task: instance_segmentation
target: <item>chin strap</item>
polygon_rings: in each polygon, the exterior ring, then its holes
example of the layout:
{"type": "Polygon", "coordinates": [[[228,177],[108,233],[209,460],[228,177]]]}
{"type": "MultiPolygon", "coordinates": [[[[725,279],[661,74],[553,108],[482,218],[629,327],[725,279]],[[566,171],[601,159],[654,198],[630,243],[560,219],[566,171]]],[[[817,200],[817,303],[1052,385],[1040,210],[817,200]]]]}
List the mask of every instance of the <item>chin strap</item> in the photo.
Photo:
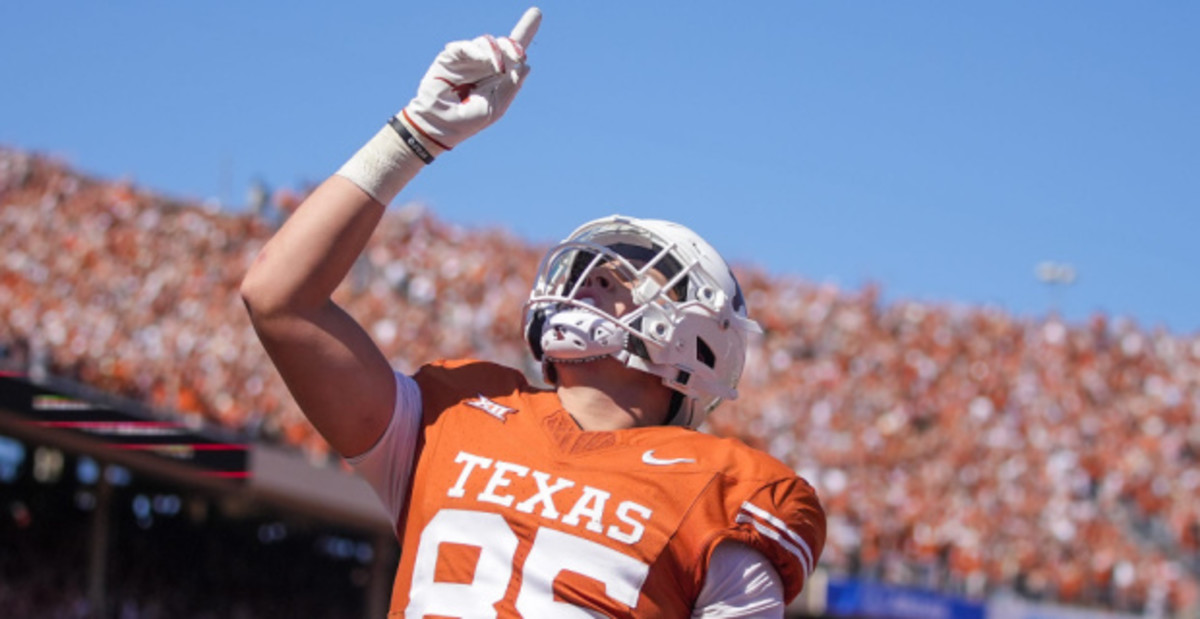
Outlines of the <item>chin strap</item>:
{"type": "Polygon", "coordinates": [[[545,360],[556,363],[567,362],[586,362],[612,355],[625,349],[628,333],[609,320],[594,313],[583,309],[573,308],[555,312],[547,318],[540,340],[542,350],[545,360]]]}

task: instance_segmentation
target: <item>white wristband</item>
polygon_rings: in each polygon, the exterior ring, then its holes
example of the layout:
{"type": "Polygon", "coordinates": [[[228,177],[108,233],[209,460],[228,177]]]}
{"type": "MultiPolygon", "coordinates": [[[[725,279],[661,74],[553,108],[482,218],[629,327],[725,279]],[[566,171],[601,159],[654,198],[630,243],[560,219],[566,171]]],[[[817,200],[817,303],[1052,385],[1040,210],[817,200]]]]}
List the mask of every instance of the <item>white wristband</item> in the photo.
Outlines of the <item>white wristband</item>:
{"type": "Polygon", "coordinates": [[[383,205],[388,205],[404,187],[426,165],[403,140],[394,128],[386,124],[335,173],[351,181],[383,205]]]}

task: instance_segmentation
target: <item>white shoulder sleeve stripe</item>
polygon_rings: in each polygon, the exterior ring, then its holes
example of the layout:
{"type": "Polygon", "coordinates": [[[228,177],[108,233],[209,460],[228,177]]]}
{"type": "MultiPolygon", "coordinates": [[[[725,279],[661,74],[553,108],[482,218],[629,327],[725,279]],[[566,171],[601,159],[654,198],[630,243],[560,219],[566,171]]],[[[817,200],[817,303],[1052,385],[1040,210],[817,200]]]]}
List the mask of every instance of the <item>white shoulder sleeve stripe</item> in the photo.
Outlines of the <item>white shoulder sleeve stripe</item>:
{"type": "Polygon", "coordinates": [[[739,523],[749,522],[756,530],[779,543],[783,547],[796,556],[800,563],[804,568],[806,578],[811,575],[813,568],[812,550],[804,539],[789,529],[786,523],[768,512],[749,502],[744,502],[735,520],[739,523]]]}
{"type": "Polygon", "coordinates": [[[710,559],[703,586],[691,615],[695,619],[756,618],[778,619],[784,617],[783,585],[780,576],[767,558],[755,549],[737,542],[724,542],[717,546],[710,559]]]}
{"type": "Polygon", "coordinates": [[[422,406],[420,388],[410,376],[395,373],[397,385],[397,396],[392,416],[387,428],[376,444],[362,454],[346,460],[354,469],[375,491],[382,501],[393,523],[397,523],[404,506],[404,502],[412,475],[417,438],[420,431],[422,406]]]}

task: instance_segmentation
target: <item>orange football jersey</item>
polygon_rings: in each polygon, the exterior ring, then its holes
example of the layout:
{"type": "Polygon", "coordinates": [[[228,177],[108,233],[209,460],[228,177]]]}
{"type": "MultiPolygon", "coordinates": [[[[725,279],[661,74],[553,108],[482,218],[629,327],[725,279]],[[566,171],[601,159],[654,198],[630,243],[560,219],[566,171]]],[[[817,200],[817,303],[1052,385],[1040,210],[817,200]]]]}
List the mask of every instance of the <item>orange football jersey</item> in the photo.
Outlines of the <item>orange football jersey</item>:
{"type": "Polygon", "coordinates": [[[555,392],[532,387],[517,370],[485,362],[455,361],[424,366],[414,377],[421,390],[423,418],[407,508],[397,527],[403,551],[393,589],[392,617],[587,617],[596,615],[637,618],[688,617],[703,585],[709,557],[719,541],[735,540],[762,552],[780,573],[787,601],[798,594],[821,554],[825,537],[825,515],[812,488],[782,463],[740,442],[669,425],[608,432],[583,432],[562,408],[555,392]]]}

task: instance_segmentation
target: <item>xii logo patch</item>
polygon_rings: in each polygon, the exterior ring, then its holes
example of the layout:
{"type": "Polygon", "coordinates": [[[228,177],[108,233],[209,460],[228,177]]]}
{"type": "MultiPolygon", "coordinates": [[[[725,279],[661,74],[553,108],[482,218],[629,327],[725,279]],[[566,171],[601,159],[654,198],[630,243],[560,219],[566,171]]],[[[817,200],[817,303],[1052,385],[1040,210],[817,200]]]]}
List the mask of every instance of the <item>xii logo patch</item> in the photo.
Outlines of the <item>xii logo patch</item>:
{"type": "Polygon", "coordinates": [[[476,399],[465,402],[465,404],[483,411],[495,417],[503,422],[508,414],[516,412],[516,409],[497,403],[482,395],[478,395],[476,399]]]}

